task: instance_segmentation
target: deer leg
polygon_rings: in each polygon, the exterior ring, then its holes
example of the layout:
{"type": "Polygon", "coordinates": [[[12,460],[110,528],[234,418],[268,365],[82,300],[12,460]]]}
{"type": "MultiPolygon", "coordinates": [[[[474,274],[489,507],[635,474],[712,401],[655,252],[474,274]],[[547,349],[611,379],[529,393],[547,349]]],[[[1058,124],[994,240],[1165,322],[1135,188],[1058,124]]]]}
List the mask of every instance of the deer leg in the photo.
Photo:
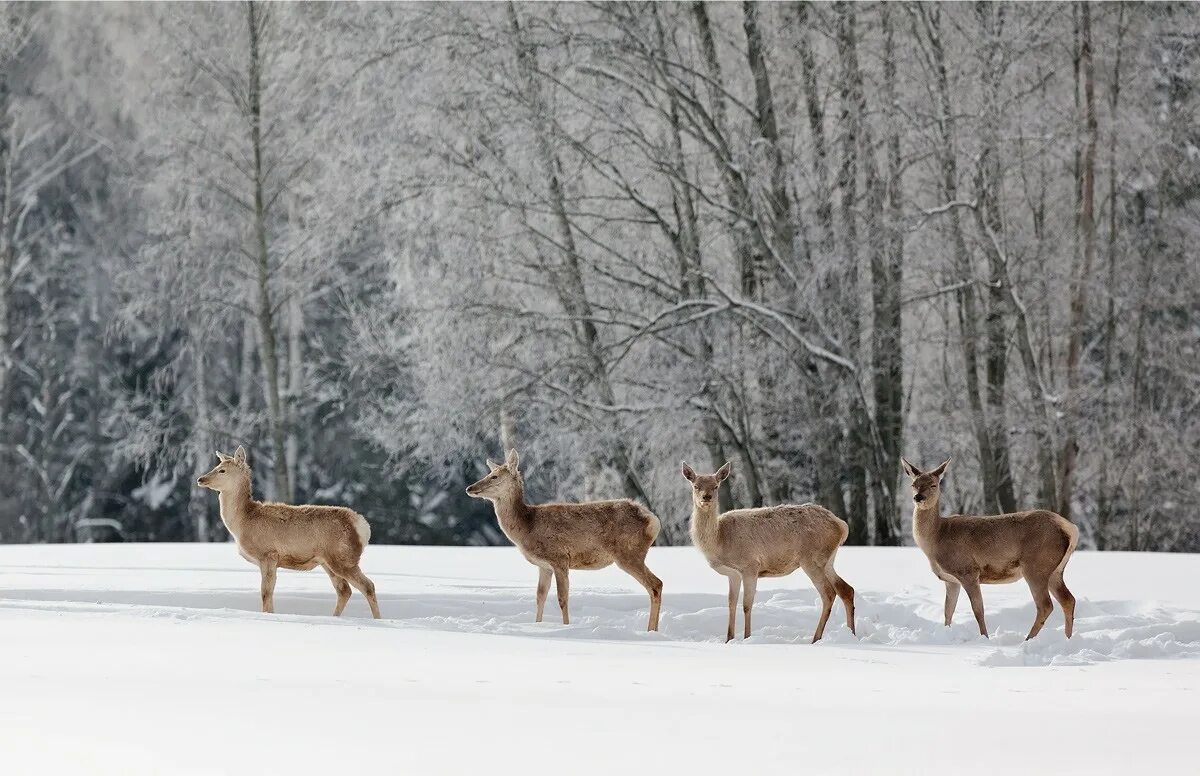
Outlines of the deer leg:
{"type": "Polygon", "coordinates": [[[1036,608],[1035,620],[1025,640],[1033,639],[1041,630],[1053,609],[1050,595],[1048,591],[1048,579],[1037,579],[1026,576],[1026,581],[1030,588],[1036,608]]]}
{"type": "Polygon", "coordinates": [[[548,594],[551,578],[553,573],[550,568],[539,567],[539,578],[537,586],[536,619],[534,621],[539,623],[543,621],[544,606],[548,594]]]}
{"type": "Polygon", "coordinates": [[[856,636],[855,625],[855,610],[854,601],[855,589],[834,572],[830,571],[832,577],[831,581],[839,598],[841,599],[846,610],[847,620],[847,624],[852,634],[856,636]]]}
{"type": "Polygon", "coordinates": [[[1073,624],[1076,600],[1063,581],[1061,574],[1057,574],[1050,580],[1050,591],[1058,602],[1064,614],[1065,626],[1065,634],[1067,638],[1071,638],[1073,631],[1073,624]]]}
{"type": "Polygon", "coordinates": [[[986,638],[988,635],[980,585],[976,577],[960,577],[959,581],[962,587],[966,592],[971,603],[973,612],[980,630],[980,634],[986,638]]]}
{"type": "Polygon", "coordinates": [[[729,583],[728,602],[728,608],[727,643],[733,640],[736,621],[736,610],[740,589],[740,575],[736,572],[727,574],[729,583]]]}
{"type": "Polygon", "coordinates": [[[947,627],[951,626],[952,621],[961,589],[961,585],[957,581],[951,580],[945,580],[946,590],[944,612],[944,622],[947,627]]]}
{"type": "Polygon", "coordinates": [[[811,643],[815,643],[822,638],[825,627],[830,616],[835,598],[835,587],[832,582],[822,576],[813,580],[822,602],[822,610],[811,643]]]}
{"type": "Polygon", "coordinates": [[[337,595],[337,599],[334,610],[334,616],[340,616],[343,612],[346,605],[352,593],[349,583],[343,578],[334,573],[328,566],[322,564],[322,566],[330,578],[337,595]]]}
{"type": "Polygon", "coordinates": [[[569,592],[569,587],[568,568],[561,566],[555,566],[553,570],[556,586],[557,597],[562,615],[563,625],[569,624],[568,602],[569,592]]]}
{"type": "Polygon", "coordinates": [[[277,559],[273,554],[269,554],[260,562],[261,582],[260,588],[262,611],[266,613],[273,613],[273,594],[276,582],[277,559]]]}
{"type": "Polygon", "coordinates": [[[351,568],[340,570],[339,574],[352,586],[356,589],[367,599],[373,618],[377,619],[381,617],[374,584],[356,565],[351,568]]]}
{"type": "Polygon", "coordinates": [[[643,560],[630,563],[618,562],[618,566],[629,574],[645,587],[650,597],[650,610],[648,626],[648,631],[658,631],[661,603],[661,594],[663,585],[660,579],[649,570],[643,560]]]}
{"type": "Polygon", "coordinates": [[[743,573],[742,577],[743,587],[742,605],[743,609],[744,625],[744,638],[747,639],[751,636],[751,615],[755,597],[757,584],[757,574],[751,573],[743,573]]]}

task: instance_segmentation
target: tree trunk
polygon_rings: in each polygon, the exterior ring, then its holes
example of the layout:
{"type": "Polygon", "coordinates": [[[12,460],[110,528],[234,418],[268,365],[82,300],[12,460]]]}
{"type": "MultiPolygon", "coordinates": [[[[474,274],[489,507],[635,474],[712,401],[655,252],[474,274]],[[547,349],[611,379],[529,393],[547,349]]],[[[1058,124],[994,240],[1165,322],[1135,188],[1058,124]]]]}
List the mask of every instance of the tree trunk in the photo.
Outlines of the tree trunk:
{"type": "Polygon", "coordinates": [[[774,102],[758,20],[759,3],[752,0],[743,0],[743,26],[747,41],[747,60],[753,78],[755,91],[756,127],[766,146],[770,170],[770,213],[772,232],[775,237],[775,253],[790,269],[795,270],[799,264],[796,235],[798,230],[794,222],[787,182],[788,172],[781,149],[774,102]]]}
{"type": "MultiPolygon", "coordinates": [[[[764,148],[769,174],[769,184],[766,188],[768,231],[773,241],[773,252],[785,290],[782,300],[801,320],[813,317],[799,297],[799,290],[792,281],[801,269],[810,267],[808,257],[803,256],[805,241],[802,237],[803,229],[793,208],[788,188],[790,170],[785,161],[776,116],[776,110],[759,21],[760,3],[747,0],[743,5],[743,27],[747,42],[747,63],[753,79],[755,98],[755,128],[762,142],[753,144],[764,148]]],[[[777,406],[763,433],[788,468],[799,469],[805,465],[804,452],[779,441],[783,429],[804,425],[811,412],[805,412],[805,402],[785,402],[777,406]]],[[[778,369],[765,369],[757,387],[764,397],[777,396],[779,382],[805,382],[809,393],[817,393],[811,373],[798,368],[794,359],[785,359],[778,369]]],[[[789,496],[784,485],[775,494],[779,501],[789,496]]]]}
{"type": "MultiPolygon", "coordinates": [[[[1159,253],[1155,246],[1144,253],[1139,280],[1136,313],[1133,321],[1134,337],[1127,412],[1133,433],[1127,450],[1131,453],[1138,450],[1143,441],[1142,415],[1148,401],[1146,385],[1145,363],[1146,359],[1147,320],[1151,315],[1151,289],[1156,270],[1159,253]]],[[[1130,511],[1126,550],[1136,551],[1142,549],[1142,537],[1140,525],[1144,509],[1141,499],[1143,475],[1134,467],[1134,474],[1129,501],[1130,511]]],[[[1144,228],[1148,219],[1145,197],[1139,197],[1138,223],[1144,228]]],[[[1161,241],[1155,233],[1159,227],[1157,222],[1150,227],[1153,244],[1161,241]]],[[[1161,201],[1165,186],[1160,182],[1158,196],[1161,201]]]]}
{"type": "Polygon", "coordinates": [[[985,321],[986,341],[985,374],[986,419],[990,446],[992,451],[990,480],[994,485],[994,501],[986,505],[989,510],[1005,513],[1017,510],[1009,452],[1006,396],[1009,302],[1008,290],[1003,286],[1004,262],[999,250],[999,241],[1003,239],[1004,229],[1001,213],[1002,175],[999,140],[1001,82],[1004,74],[1004,43],[1002,36],[1005,6],[979,2],[975,5],[983,43],[980,54],[982,67],[984,104],[982,118],[977,205],[974,212],[981,232],[986,230],[997,242],[987,239],[982,240],[989,267],[989,283],[985,321]]]}
{"type": "Polygon", "coordinates": [[[257,347],[256,336],[256,324],[254,319],[248,316],[244,320],[241,336],[239,359],[237,419],[238,423],[235,430],[239,433],[244,432],[249,428],[249,421],[253,406],[253,397],[256,386],[254,377],[255,365],[255,355],[257,347]]]}
{"type": "Polygon", "coordinates": [[[811,164],[817,199],[814,205],[817,226],[820,232],[817,243],[825,257],[832,253],[834,233],[832,203],[832,194],[830,188],[827,142],[824,125],[825,117],[822,95],[819,89],[817,67],[807,28],[810,10],[808,2],[794,4],[796,16],[797,40],[806,117],[813,147],[811,164]]]}
{"type": "Polygon", "coordinates": [[[249,47],[248,84],[250,139],[253,161],[253,244],[256,267],[256,296],[261,360],[264,372],[273,460],[274,489],[277,498],[289,499],[292,491],[287,468],[283,407],[280,384],[279,358],[270,285],[271,272],[267,236],[262,127],[261,73],[262,62],[259,48],[264,20],[256,2],[246,2],[249,47]]]}
{"type": "Polygon", "coordinates": [[[303,309],[298,291],[294,289],[288,301],[288,384],[286,394],[286,438],[285,445],[289,492],[287,497],[288,501],[294,503],[296,499],[300,442],[298,431],[300,425],[298,421],[299,403],[303,388],[302,334],[303,330],[303,309]]]}
{"type": "MultiPolygon", "coordinates": [[[[193,384],[192,400],[193,404],[192,463],[193,479],[200,477],[211,468],[214,457],[214,447],[211,433],[212,423],[207,389],[202,337],[193,332],[190,343],[193,384]]],[[[210,528],[208,510],[210,499],[206,491],[190,483],[188,511],[191,516],[195,541],[206,542],[210,540],[210,528]]]]}
{"type": "MultiPolygon", "coordinates": [[[[860,147],[858,155],[864,174],[867,220],[867,262],[870,269],[872,305],[871,368],[876,418],[891,428],[894,424],[890,404],[891,380],[895,377],[890,363],[896,358],[899,306],[899,289],[892,286],[888,241],[883,221],[886,217],[886,185],[879,171],[872,128],[868,117],[862,75],[854,57],[853,90],[856,96],[854,125],[858,130],[860,147]]],[[[866,418],[869,409],[854,405],[860,418],[858,435],[863,472],[863,515],[866,520],[865,496],[870,493],[874,512],[873,544],[892,545],[895,541],[891,517],[894,506],[889,506],[891,491],[889,480],[894,480],[899,464],[898,458],[893,469],[886,473],[877,470],[874,464],[878,457],[866,418]]]]}
{"type": "MultiPolygon", "coordinates": [[[[681,274],[680,278],[681,302],[685,299],[702,299],[707,297],[703,272],[703,257],[700,241],[700,227],[693,190],[685,159],[678,99],[675,91],[664,84],[668,100],[668,110],[672,199],[677,219],[676,245],[680,256],[681,274]]],[[[712,320],[706,319],[696,327],[692,340],[696,365],[704,380],[699,394],[704,405],[702,412],[703,439],[714,472],[727,460],[721,432],[720,420],[712,408],[720,401],[719,391],[712,378],[713,369],[712,320]]],[[[652,5],[651,10],[655,17],[658,53],[661,59],[666,60],[666,34],[657,6],[652,5]]],[[[732,481],[730,486],[718,490],[718,506],[721,512],[734,509],[732,481]]]]}
{"type": "MultiPolygon", "coordinates": [[[[948,212],[957,289],[955,293],[967,399],[981,465],[982,499],[984,505],[997,504],[996,470],[986,414],[980,395],[978,346],[980,341],[978,299],[975,287],[973,262],[964,236],[959,207],[951,207],[948,212]]],[[[917,6],[917,11],[925,25],[936,94],[936,120],[941,140],[938,151],[942,192],[947,204],[958,201],[958,174],[956,132],[940,20],[940,6],[917,6]]]]}
{"type": "Polygon", "coordinates": [[[1125,8],[1125,4],[1118,4],[1114,61],[1109,94],[1110,123],[1108,163],[1109,215],[1107,250],[1108,268],[1106,290],[1107,298],[1102,375],[1102,405],[1104,433],[1100,448],[1102,458],[1100,467],[1097,499],[1096,548],[1100,550],[1108,549],[1110,528],[1115,512],[1119,482],[1113,479],[1114,449],[1118,443],[1113,428],[1119,419],[1113,411],[1112,393],[1117,319],[1115,305],[1116,292],[1117,236],[1117,117],[1119,105],[1125,8]]]}
{"type": "Polygon", "coordinates": [[[1044,370],[1040,366],[1034,347],[1027,312],[1019,300],[1007,271],[1007,262],[1003,263],[1002,285],[1007,289],[1010,303],[1015,311],[1017,345],[1031,398],[1031,405],[1036,417],[1036,453],[1038,461],[1039,480],[1038,499],[1040,508],[1053,509],[1057,506],[1057,480],[1051,418],[1047,406],[1048,399],[1043,381],[1044,370]]]}
{"type": "MultiPolygon", "coordinates": [[[[840,63],[840,88],[842,135],[842,156],[837,185],[840,190],[841,252],[844,259],[841,275],[842,285],[835,299],[843,313],[845,352],[850,359],[857,359],[860,348],[858,242],[856,206],[862,96],[862,80],[857,58],[856,15],[853,3],[837,2],[835,6],[838,21],[837,46],[840,63]]],[[[848,404],[851,408],[847,441],[846,474],[849,496],[845,517],[850,525],[849,544],[867,544],[871,540],[868,516],[866,464],[869,454],[869,436],[865,414],[867,410],[853,394],[854,386],[845,386],[849,380],[844,379],[843,386],[851,391],[848,404]]]]}
{"type": "Polygon", "coordinates": [[[761,249],[755,250],[757,231],[752,210],[750,193],[743,173],[732,156],[728,141],[727,115],[723,78],[713,33],[705,2],[697,0],[691,5],[700,40],[705,66],[708,73],[712,120],[717,136],[712,144],[730,208],[735,217],[731,230],[739,267],[741,291],[747,299],[760,299],[761,249]]]}
{"type": "MultiPolygon", "coordinates": [[[[734,157],[728,127],[724,81],[712,28],[705,3],[698,0],[690,5],[701,45],[702,56],[707,74],[712,119],[707,145],[713,155],[720,173],[729,211],[733,214],[730,230],[736,254],[742,297],[761,302],[764,289],[763,259],[771,249],[755,215],[746,172],[734,157]]],[[[752,506],[762,506],[762,491],[752,450],[757,429],[747,424],[741,434],[730,440],[742,455],[745,480],[752,506]]],[[[754,396],[744,416],[750,418],[750,411],[764,406],[764,392],[758,368],[744,371],[745,392],[754,396]]],[[[762,343],[756,331],[743,329],[739,332],[744,352],[756,352],[762,343]]]]}
{"type": "MultiPolygon", "coordinates": [[[[537,78],[536,53],[526,42],[515,5],[510,1],[507,8],[518,63],[535,133],[535,143],[546,180],[548,203],[558,234],[558,247],[562,254],[562,263],[555,273],[558,281],[555,285],[564,309],[576,321],[573,329],[588,364],[589,380],[595,387],[600,401],[607,406],[616,405],[616,397],[607,373],[591,304],[587,295],[581,269],[581,262],[567,209],[566,198],[561,183],[561,165],[551,143],[547,124],[548,108],[541,96],[537,78]]],[[[639,498],[652,509],[653,505],[634,467],[626,444],[619,440],[614,445],[613,456],[627,495],[631,498],[639,498]]]]}
{"type": "MultiPolygon", "coordinates": [[[[872,341],[872,370],[875,410],[875,425],[880,438],[882,467],[876,474],[876,491],[874,507],[874,540],[876,544],[893,545],[899,542],[895,485],[899,476],[903,426],[903,351],[901,301],[903,273],[902,191],[902,166],[899,131],[901,119],[896,108],[898,98],[892,8],[885,4],[879,8],[884,37],[883,98],[885,103],[887,164],[885,180],[876,180],[880,208],[875,220],[886,219],[884,225],[877,224],[879,244],[873,252],[872,273],[873,336],[872,341]]],[[[864,142],[866,153],[871,154],[871,144],[864,142]]]]}
{"type": "MultiPolygon", "coordinates": [[[[816,245],[820,266],[833,259],[835,248],[835,230],[833,214],[833,195],[830,177],[823,96],[820,90],[816,63],[808,33],[810,5],[803,2],[792,5],[796,15],[797,44],[801,66],[801,74],[808,127],[813,146],[811,162],[812,173],[816,186],[815,218],[818,234],[816,245]]],[[[837,391],[807,390],[805,394],[804,405],[813,425],[812,441],[815,484],[818,502],[840,516],[848,514],[842,479],[845,463],[843,459],[844,429],[838,418],[843,414],[839,409],[837,391]]],[[[841,376],[836,374],[825,379],[840,380],[841,376]]],[[[824,296],[835,296],[836,288],[824,296]]],[[[840,322],[842,311],[838,308],[837,315],[840,322]]]]}
{"type": "MultiPolygon", "coordinates": [[[[14,149],[9,126],[0,126],[0,151],[3,155],[3,199],[0,203],[0,435],[6,432],[9,380],[14,364],[10,316],[12,277],[15,260],[15,250],[12,221],[13,217],[13,185],[14,149]]],[[[0,102],[0,114],[5,124],[9,123],[4,113],[6,105],[0,102]]],[[[7,98],[7,90],[0,82],[0,96],[7,98]]]]}
{"type": "Polygon", "coordinates": [[[1085,134],[1080,171],[1080,191],[1079,230],[1082,247],[1079,265],[1073,273],[1067,363],[1067,395],[1064,409],[1065,431],[1062,447],[1060,469],[1060,486],[1058,512],[1069,519],[1071,515],[1074,478],[1078,453],[1080,372],[1083,332],[1086,321],[1088,288],[1096,249],[1096,228],[1094,216],[1095,178],[1095,160],[1098,130],[1095,106],[1094,71],[1091,43],[1091,21],[1090,6],[1082,1],[1079,5],[1080,19],[1080,58],[1083,77],[1085,134]]]}

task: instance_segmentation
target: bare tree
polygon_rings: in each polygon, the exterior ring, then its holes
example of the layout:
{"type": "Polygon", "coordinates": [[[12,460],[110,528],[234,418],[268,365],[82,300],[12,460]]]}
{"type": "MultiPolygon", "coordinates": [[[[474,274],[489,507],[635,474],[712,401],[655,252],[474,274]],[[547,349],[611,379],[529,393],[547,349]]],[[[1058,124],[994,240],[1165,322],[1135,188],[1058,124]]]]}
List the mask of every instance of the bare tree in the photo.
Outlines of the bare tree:
{"type": "Polygon", "coordinates": [[[1082,247],[1079,261],[1072,274],[1071,315],[1066,366],[1067,374],[1067,391],[1064,409],[1065,430],[1060,461],[1060,480],[1058,512],[1069,518],[1072,512],[1073,489],[1078,452],[1079,398],[1081,387],[1080,367],[1083,335],[1088,304],[1088,290],[1096,252],[1095,191],[1095,169],[1098,126],[1095,102],[1095,69],[1092,51],[1091,9],[1087,3],[1080,3],[1080,59],[1082,71],[1084,142],[1080,172],[1080,207],[1078,225],[1082,247]]]}

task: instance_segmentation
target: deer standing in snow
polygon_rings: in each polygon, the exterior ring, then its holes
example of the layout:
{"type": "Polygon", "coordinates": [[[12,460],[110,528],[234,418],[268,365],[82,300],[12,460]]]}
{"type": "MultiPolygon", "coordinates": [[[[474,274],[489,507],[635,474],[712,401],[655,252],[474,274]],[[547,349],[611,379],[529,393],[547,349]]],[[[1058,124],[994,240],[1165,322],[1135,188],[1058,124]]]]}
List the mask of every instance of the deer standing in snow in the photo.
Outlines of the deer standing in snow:
{"type": "Polygon", "coordinates": [[[380,618],[374,583],[360,570],[359,562],[370,537],[370,526],[363,516],[345,507],[309,505],[297,506],[253,500],[251,493],[251,473],[244,448],[239,446],[232,457],[217,451],[218,466],[196,480],[198,485],[219,492],[220,517],[236,541],[240,555],[260,568],[262,611],[274,612],[273,597],[277,569],[310,570],[320,564],[329,576],[337,595],[334,616],[340,616],[350,598],[352,586],[366,597],[374,618],[380,618]]]}
{"type": "Polygon", "coordinates": [[[827,509],[815,504],[785,505],[761,508],[733,510],[717,515],[717,493],[721,484],[730,474],[732,464],[726,463],[713,475],[700,475],[684,462],[681,473],[692,485],[691,535],[694,543],[715,570],[729,579],[727,641],[733,640],[739,588],[741,586],[744,621],[744,639],[751,635],[751,613],[759,577],[785,577],[801,567],[813,583],[822,601],[822,611],[812,641],[821,639],[836,596],[841,598],[846,609],[848,626],[854,634],[854,589],[837,574],[833,565],[836,552],[848,535],[848,525],[827,509]]]}
{"type": "Polygon", "coordinates": [[[939,516],[940,481],[950,460],[927,472],[901,458],[904,470],[911,479],[914,503],[913,532],[915,541],[928,557],[933,571],[946,585],[944,620],[946,626],[950,626],[960,591],[965,588],[982,636],[988,636],[980,585],[1009,583],[1023,577],[1030,588],[1036,608],[1035,620],[1026,638],[1031,639],[1038,634],[1052,610],[1051,595],[1060,603],[1065,619],[1065,635],[1072,636],[1075,599],[1063,581],[1063,571],[1077,544],[1079,529],[1063,517],[1047,510],[1034,510],[990,516],[966,515],[939,516]]]}
{"type": "Polygon", "coordinates": [[[552,574],[555,581],[563,624],[568,624],[569,569],[598,570],[614,563],[644,586],[650,597],[649,631],[658,631],[663,583],[646,567],[645,558],[660,529],[660,520],[646,508],[630,500],[623,500],[530,505],[525,502],[522,477],[518,468],[519,458],[516,450],[510,450],[503,465],[486,460],[490,473],[466,489],[467,495],[492,501],[501,529],[531,563],[540,569],[537,590],[536,621],[541,623],[552,574]]]}

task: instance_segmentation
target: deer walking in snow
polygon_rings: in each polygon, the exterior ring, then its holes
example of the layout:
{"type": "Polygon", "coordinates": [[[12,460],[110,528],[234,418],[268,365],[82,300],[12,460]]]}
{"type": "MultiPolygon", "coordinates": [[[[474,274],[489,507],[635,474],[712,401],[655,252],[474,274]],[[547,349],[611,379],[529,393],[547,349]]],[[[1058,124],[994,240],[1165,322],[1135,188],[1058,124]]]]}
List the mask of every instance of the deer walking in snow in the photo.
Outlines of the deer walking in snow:
{"type": "Polygon", "coordinates": [[[1039,633],[1052,610],[1051,595],[1060,603],[1065,619],[1065,635],[1072,636],[1075,599],[1063,580],[1064,568],[1077,545],[1078,529],[1064,517],[1046,510],[1035,510],[990,516],[966,515],[939,516],[940,481],[950,460],[927,472],[901,458],[904,470],[911,479],[914,503],[913,532],[916,543],[928,557],[933,571],[946,585],[944,620],[946,626],[950,626],[960,591],[965,588],[982,636],[988,636],[980,585],[1009,583],[1023,577],[1029,586],[1036,608],[1035,620],[1026,638],[1031,639],[1039,633]]]}
{"type": "Polygon", "coordinates": [[[492,501],[501,529],[528,560],[540,569],[537,590],[536,621],[541,623],[552,574],[555,581],[563,624],[568,624],[569,569],[600,569],[614,563],[644,586],[650,597],[649,631],[658,631],[663,583],[646,567],[645,558],[660,529],[660,520],[644,507],[630,500],[624,500],[530,505],[525,502],[522,477],[518,468],[519,458],[516,450],[510,450],[503,465],[486,460],[491,473],[467,488],[468,495],[492,501]]]}
{"type": "Polygon", "coordinates": [[[337,595],[334,616],[340,616],[350,598],[352,586],[365,596],[375,619],[380,617],[374,584],[360,569],[359,562],[370,537],[370,526],[363,516],[345,507],[309,505],[297,506],[253,500],[251,493],[251,473],[244,448],[239,446],[232,457],[216,451],[219,464],[197,480],[198,485],[219,492],[220,517],[236,541],[240,555],[260,568],[262,611],[274,612],[273,599],[277,569],[310,570],[320,564],[329,576],[337,595]]]}
{"type": "Polygon", "coordinates": [[[691,535],[694,543],[715,570],[729,579],[727,641],[733,640],[739,588],[741,586],[745,639],[751,635],[751,613],[759,577],[785,577],[801,567],[813,583],[822,601],[822,611],[812,641],[821,639],[836,596],[841,598],[846,609],[848,626],[854,634],[854,589],[837,574],[833,565],[836,552],[848,535],[848,525],[827,509],[815,504],[785,505],[762,508],[733,510],[717,515],[717,493],[721,484],[730,474],[732,464],[726,463],[713,475],[700,475],[684,462],[681,473],[692,485],[691,535]]]}

